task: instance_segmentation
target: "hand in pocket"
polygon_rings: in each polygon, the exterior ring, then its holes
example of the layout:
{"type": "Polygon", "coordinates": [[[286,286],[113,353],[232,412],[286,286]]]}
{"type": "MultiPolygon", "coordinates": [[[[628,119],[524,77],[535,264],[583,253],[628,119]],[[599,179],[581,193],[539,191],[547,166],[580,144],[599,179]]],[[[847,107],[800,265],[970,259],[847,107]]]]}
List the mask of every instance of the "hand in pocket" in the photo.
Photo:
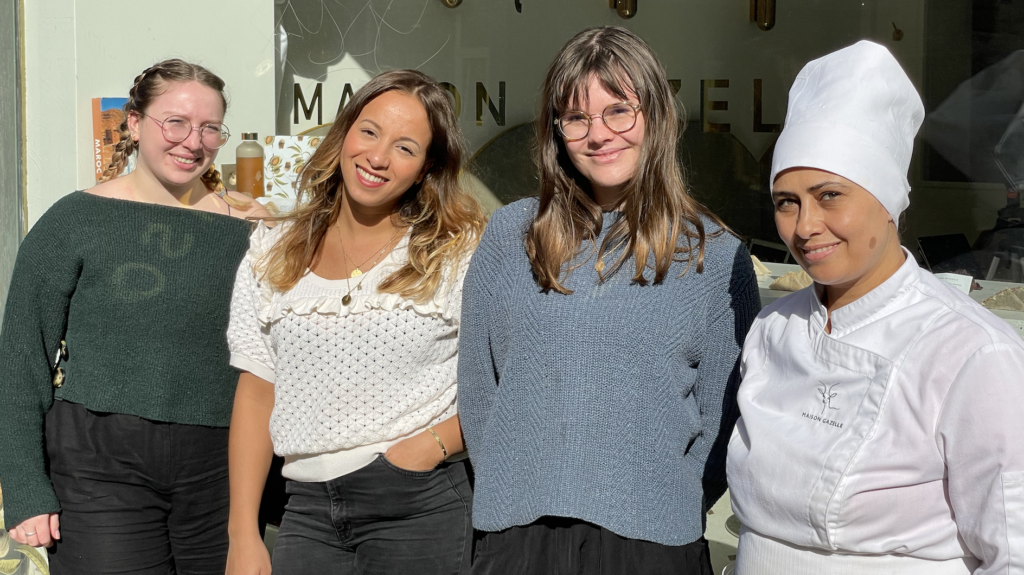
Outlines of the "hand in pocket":
{"type": "Polygon", "coordinates": [[[427,432],[422,432],[396,443],[383,456],[395,466],[406,470],[419,472],[432,470],[443,461],[443,454],[436,440],[427,432]]]}

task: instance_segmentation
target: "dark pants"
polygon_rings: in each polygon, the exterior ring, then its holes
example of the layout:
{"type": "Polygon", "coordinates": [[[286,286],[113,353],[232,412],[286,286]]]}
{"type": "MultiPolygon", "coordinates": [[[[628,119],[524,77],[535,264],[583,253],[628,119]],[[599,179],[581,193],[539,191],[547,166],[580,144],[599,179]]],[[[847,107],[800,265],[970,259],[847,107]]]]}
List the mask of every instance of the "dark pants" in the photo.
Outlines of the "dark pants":
{"type": "Polygon", "coordinates": [[[468,573],[472,541],[471,496],[466,461],[443,464],[433,471],[417,472],[401,470],[380,456],[368,466],[327,482],[288,482],[287,489],[290,496],[273,553],[273,575],[324,573],[340,575],[454,575],[468,573]]]}
{"type": "Polygon", "coordinates": [[[52,483],[61,506],[60,521],[61,540],[50,550],[51,572],[55,575],[116,574],[223,574],[226,561],[228,504],[227,429],[156,422],[129,415],[95,413],[78,404],[56,400],[46,419],[46,437],[52,483]]]}
{"type": "Polygon", "coordinates": [[[687,545],[669,546],[647,541],[624,538],[596,525],[579,520],[556,517],[543,517],[530,525],[513,527],[499,532],[478,532],[471,575],[712,575],[708,545],[703,538],[687,545]]]}

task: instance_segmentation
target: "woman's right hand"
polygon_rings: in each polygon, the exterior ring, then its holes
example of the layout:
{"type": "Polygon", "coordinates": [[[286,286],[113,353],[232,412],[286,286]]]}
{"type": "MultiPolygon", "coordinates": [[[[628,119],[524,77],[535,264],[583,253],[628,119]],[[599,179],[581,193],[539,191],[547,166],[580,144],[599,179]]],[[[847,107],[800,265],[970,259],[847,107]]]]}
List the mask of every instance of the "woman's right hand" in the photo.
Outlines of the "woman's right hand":
{"type": "Polygon", "coordinates": [[[14,541],[34,547],[50,547],[60,538],[59,525],[59,516],[55,512],[32,517],[23,521],[9,531],[11,537],[14,541]]]}
{"type": "Polygon", "coordinates": [[[259,539],[258,535],[241,538],[230,538],[226,570],[226,575],[271,575],[272,570],[270,555],[263,541],[259,539]]]}

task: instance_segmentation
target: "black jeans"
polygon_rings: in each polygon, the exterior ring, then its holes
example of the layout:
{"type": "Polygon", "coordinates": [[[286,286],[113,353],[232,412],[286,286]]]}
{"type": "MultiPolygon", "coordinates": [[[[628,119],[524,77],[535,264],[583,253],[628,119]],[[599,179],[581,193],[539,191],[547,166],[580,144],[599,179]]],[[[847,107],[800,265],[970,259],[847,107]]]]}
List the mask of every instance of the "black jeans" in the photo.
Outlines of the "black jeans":
{"type": "Polygon", "coordinates": [[[466,461],[443,464],[433,471],[416,472],[400,469],[380,456],[370,464],[354,472],[326,482],[288,482],[287,489],[290,496],[274,549],[273,575],[324,573],[341,575],[455,575],[468,573],[472,541],[471,496],[466,461]]]}
{"type": "Polygon", "coordinates": [[[683,546],[669,546],[647,541],[624,538],[600,526],[579,520],[559,517],[543,517],[528,525],[514,527],[498,532],[478,532],[471,575],[712,575],[708,545],[704,538],[683,546]]]}
{"type": "Polygon", "coordinates": [[[227,429],[156,422],[129,415],[91,412],[79,404],[56,400],[45,421],[51,480],[61,506],[60,521],[61,540],[50,550],[50,568],[53,575],[118,574],[223,574],[226,562],[228,505],[227,429]]]}

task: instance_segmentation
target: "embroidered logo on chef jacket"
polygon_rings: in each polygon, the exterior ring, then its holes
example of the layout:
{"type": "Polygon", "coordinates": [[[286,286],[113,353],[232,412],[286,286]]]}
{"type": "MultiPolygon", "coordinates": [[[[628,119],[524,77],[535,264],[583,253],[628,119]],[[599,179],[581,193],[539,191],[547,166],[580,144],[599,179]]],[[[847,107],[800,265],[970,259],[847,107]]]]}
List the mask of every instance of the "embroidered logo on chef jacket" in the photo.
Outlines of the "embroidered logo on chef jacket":
{"type": "Polygon", "coordinates": [[[826,409],[833,410],[837,410],[840,408],[831,406],[832,400],[839,394],[832,390],[841,383],[837,383],[827,386],[821,381],[822,385],[818,387],[818,391],[821,395],[823,405],[821,413],[825,413],[826,409]]]}
{"type": "Polygon", "coordinates": [[[840,408],[833,405],[833,400],[836,400],[839,393],[833,390],[843,382],[828,384],[819,381],[820,385],[816,389],[822,407],[820,413],[810,413],[806,410],[801,413],[802,417],[824,424],[839,428],[843,427],[843,422],[837,421],[828,413],[831,411],[839,411],[840,408]]]}
{"type": "Polygon", "coordinates": [[[854,460],[876,422],[883,403],[892,365],[883,357],[823,335],[808,339],[806,329],[774,331],[766,343],[767,361],[754,372],[745,374],[739,393],[743,427],[730,444],[730,461],[744,461],[745,468],[759,470],[736,482],[735,488],[742,500],[775,502],[764,518],[747,517],[755,530],[776,524],[793,526],[793,543],[831,549],[842,505],[834,503],[834,497],[841,497],[844,474],[854,460]]]}

